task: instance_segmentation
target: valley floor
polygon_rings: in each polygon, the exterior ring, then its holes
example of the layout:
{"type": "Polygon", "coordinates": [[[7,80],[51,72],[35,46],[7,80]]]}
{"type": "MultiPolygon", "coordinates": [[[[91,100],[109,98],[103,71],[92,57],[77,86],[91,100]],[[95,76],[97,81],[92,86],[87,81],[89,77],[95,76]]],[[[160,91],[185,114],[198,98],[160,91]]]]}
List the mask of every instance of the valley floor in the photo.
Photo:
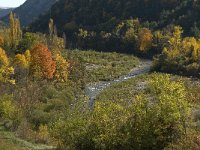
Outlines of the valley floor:
{"type": "MultiPolygon", "coordinates": [[[[85,89],[86,94],[89,99],[89,107],[92,108],[94,104],[94,101],[113,101],[119,103],[122,101],[127,101],[132,100],[135,95],[145,92],[146,86],[148,83],[148,81],[158,75],[163,75],[158,73],[149,73],[151,67],[152,61],[148,60],[142,60],[132,56],[117,54],[116,53],[112,54],[101,53],[89,51],[73,51],[66,53],[66,58],[76,58],[82,61],[86,66],[86,81],[87,85],[85,89]]],[[[3,127],[3,125],[0,125],[0,150],[24,150],[28,149],[35,150],[43,150],[52,149],[55,147],[45,145],[35,144],[28,142],[17,137],[11,132],[6,131],[3,127]]],[[[199,124],[200,120],[198,119],[200,114],[199,110],[200,106],[199,100],[200,100],[199,86],[200,80],[191,79],[172,75],[170,77],[174,80],[182,80],[185,84],[189,92],[191,92],[191,95],[195,95],[194,99],[189,98],[188,100],[192,102],[196,109],[197,110],[195,116],[197,118],[193,125],[197,126],[199,124]]]]}

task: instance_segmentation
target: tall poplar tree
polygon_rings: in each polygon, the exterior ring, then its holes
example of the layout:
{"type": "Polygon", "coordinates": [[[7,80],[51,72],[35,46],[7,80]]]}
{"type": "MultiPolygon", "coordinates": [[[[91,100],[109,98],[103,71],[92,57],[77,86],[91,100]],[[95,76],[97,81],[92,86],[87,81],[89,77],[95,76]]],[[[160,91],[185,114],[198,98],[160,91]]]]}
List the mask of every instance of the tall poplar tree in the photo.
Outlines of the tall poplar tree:
{"type": "Polygon", "coordinates": [[[9,39],[10,43],[9,43],[11,48],[15,50],[16,49],[18,45],[20,40],[21,40],[22,36],[22,30],[21,32],[20,22],[18,18],[17,19],[16,14],[13,14],[11,11],[9,18],[9,39]]]}

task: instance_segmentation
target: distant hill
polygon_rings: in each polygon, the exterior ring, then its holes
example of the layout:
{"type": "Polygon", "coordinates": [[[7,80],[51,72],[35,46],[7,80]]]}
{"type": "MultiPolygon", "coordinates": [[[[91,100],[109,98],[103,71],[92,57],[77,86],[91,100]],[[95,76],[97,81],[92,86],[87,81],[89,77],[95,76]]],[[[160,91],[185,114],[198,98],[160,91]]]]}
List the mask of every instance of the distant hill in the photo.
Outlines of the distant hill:
{"type": "Polygon", "coordinates": [[[0,17],[3,17],[9,14],[14,8],[6,8],[0,7],[0,17]]]}
{"type": "MultiPolygon", "coordinates": [[[[13,12],[17,14],[17,15],[20,19],[22,27],[23,26],[25,26],[29,24],[39,17],[39,16],[48,12],[51,7],[57,0],[27,0],[26,2],[19,7],[13,10],[13,12]]],[[[7,22],[8,20],[8,15],[4,17],[3,20],[7,22]]]]}

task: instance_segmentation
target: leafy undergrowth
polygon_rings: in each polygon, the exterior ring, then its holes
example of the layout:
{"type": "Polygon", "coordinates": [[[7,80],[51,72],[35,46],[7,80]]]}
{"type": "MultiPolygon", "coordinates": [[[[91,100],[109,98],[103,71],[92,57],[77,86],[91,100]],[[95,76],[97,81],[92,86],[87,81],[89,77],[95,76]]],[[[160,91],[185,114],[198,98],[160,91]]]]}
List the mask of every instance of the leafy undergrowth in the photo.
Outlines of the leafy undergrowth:
{"type": "Polygon", "coordinates": [[[87,51],[73,50],[69,50],[65,53],[65,57],[70,59],[71,60],[76,61],[80,61],[85,66],[86,70],[85,74],[86,80],[87,83],[92,82],[103,81],[107,81],[112,80],[126,74],[133,68],[137,66],[140,62],[138,58],[131,55],[122,54],[116,53],[107,53],[97,52],[89,50],[87,51]]]}

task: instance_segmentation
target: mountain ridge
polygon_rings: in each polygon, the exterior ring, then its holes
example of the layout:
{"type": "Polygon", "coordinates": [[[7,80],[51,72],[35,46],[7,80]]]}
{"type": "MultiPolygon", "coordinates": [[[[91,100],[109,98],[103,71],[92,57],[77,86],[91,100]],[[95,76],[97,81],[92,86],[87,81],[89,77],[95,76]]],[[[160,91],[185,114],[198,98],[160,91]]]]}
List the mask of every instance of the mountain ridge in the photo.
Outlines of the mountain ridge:
{"type": "Polygon", "coordinates": [[[0,7],[0,17],[3,17],[7,15],[13,10],[14,10],[14,8],[6,7],[0,7]]]}
{"type": "MultiPolygon", "coordinates": [[[[39,15],[45,14],[57,0],[28,0],[26,1],[20,6],[13,10],[13,14],[14,13],[20,18],[21,24],[22,26],[26,26],[32,22],[39,17],[39,15]]],[[[3,21],[8,22],[9,15],[8,17],[8,15],[4,17],[3,16],[3,21]]]]}

